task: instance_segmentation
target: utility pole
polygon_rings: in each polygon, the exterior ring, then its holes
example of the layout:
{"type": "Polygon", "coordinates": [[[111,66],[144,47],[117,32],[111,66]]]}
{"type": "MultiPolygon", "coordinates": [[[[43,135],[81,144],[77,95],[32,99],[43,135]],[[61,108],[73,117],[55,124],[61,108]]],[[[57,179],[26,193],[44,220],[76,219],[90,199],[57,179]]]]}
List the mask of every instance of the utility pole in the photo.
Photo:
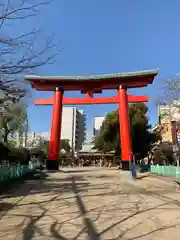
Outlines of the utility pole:
{"type": "Polygon", "coordinates": [[[74,152],[74,130],[75,120],[74,122],[75,118],[74,120],[75,116],[75,110],[73,107],[73,111],[72,122],[72,141],[71,145],[72,153],[72,158],[73,160],[74,152]]]}

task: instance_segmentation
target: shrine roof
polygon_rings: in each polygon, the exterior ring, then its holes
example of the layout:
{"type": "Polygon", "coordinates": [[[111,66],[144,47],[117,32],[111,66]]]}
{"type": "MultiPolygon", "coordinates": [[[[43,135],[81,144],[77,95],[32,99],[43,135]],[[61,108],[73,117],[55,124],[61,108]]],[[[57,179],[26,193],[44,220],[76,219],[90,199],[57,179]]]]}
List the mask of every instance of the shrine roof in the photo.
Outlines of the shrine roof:
{"type": "Polygon", "coordinates": [[[65,90],[77,90],[81,89],[80,87],[84,86],[88,87],[92,87],[92,84],[95,88],[110,89],[115,89],[119,87],[119,85],[122,85],[130,88],[147,86],[147,85],[152,83],[154,78],[158,73],[158,69],[152,69],[154,70],[150,70],[131,72],[127,72],[111,74],[96,75],[88,76],[43,76],[29,75],[25,76],[25,80],[31,83],[32,87],[37,89],[38,90],[52,90],[56,88],[54,87],[59,87],[64,89],[65,90]]]}

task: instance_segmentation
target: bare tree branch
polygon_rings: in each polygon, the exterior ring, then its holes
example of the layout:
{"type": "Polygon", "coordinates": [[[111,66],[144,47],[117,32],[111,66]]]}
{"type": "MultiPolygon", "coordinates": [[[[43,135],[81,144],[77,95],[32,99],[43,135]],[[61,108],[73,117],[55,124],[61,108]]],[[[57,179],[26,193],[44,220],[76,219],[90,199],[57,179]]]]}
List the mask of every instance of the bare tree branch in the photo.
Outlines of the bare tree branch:
{"type": "Polygon", "coordinates": [[[164,120],[162,121],[179,121],[180,111],[180,80],[179,76],[180,74],[177,73],[167,78],[163,79],[163,83],[162,94],[158,102],[160,105],[160,111],[159,109],[160,118],[164,120]]]}
{"type": "Polygon", "coordinates": [[[59,50],[57,44],[54,43],[54,36],[50,36],[45,40],[44,44],[40,43],[41,49],[38,45],[38,37],[41,31],[37,29],[31,29],[25,33],[20,34],[15,36],[10,33],[7,33],[7,23],[11,23],[12,27],[15,26],[16,20],[21,21],[25,21],[25,19],[37,16],[40,12],[40,8],[44,5],[50,4],[51,0],[40,0],[40,2],[37,0],[2,0],[2,3],[0,3],[0,88],[6,90],[11,93],[26,92],[21,82],[22,75],[31,72],[37,68],[42,66],[53,62],[57,55],[59,55],[62,49],[59,50]]]}
{"type": "Polygon", "coordinates": [[[5,3],[0,4],[0,8],[2,9],[0,13],[0,20],[3,22],[8,19],[9,20],[14,20],[23,19],[36,16],[39,12],[39,7],[42,7],[40,6],[48,4],[52,1],[50,0],[48,0],[33,4],[26,0],[22,0],[16,1],[15,7],[12,3],[14,1],[10,0],[6,0],[5,3]]]}
{"type": "Polygon", "coordinates": [[[156,104],[160,105],[163,109],[167,107],[169,107],[169,111],[172,112],[172,108],[180,108],[179,99],[180,101],[180,80],[178,76],[180,74],[176,74],[169,77],[162,79],[161,78],[162,83],[161,90],[157,100],[156,99],[156,104]]]}

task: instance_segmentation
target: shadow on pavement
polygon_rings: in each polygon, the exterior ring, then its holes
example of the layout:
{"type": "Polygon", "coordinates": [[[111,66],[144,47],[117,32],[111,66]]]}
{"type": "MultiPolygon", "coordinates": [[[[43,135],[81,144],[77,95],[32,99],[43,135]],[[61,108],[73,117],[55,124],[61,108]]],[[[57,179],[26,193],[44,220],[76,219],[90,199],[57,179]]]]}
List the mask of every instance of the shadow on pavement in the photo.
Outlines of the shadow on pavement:
{"type": "Polygon", "coordinates": [[[73,169],[67,170],[69,169],[63,169],[62,167],[61,171],[65,173],[71,174],[72,173],[76,173],[74,174],[79,173],[84,173],[92,171],[92,169],[85,169],[79,168],[81,169],[75,168],[72,170],[73,169]]]}
{"type": "Polygon", "coordinates": [[[14,204],[12,203],[4,202],[0,202],[0,220],[1,218],[4,214],[4,211],[6,214],[6,212],[14,207],[14,204]]]}
{"type": "Polygon", "coordinates": [[[0,186],[0,199],[2,199],[4,195],[5,196],[11,193],[16,191],[21,185],[26,183],[28,181],[43,179],[45,179],[47,176],[47,174],[43,172],[40,172],[36,171],[38,172],[28,174],[22,177],[17,179],[13,179],[6,182],[1,183],[0,186]]]}
{"type": "Polygon", "coordinates": [[[99,235],[91,219],[86,216],[87,211],[85,206],[81,198],[78,193],[77,186],[75,181],[75,177],[72,177],[72,191],[74,192],[76,200],[77,205],[79,209],[81,215],[83,219],[84,224],[87,230],[87,233],[89,237],[89,240],[100,240],[99,235]]]}
{"type": "MultiPolygon", "coordinates": [[[[137,234],[127,238],[127,239],[132,240],[149,237],[158,232],[178,227],[180,223],[172,224],[167,224],[163,225],[157,218],[156,213],[152,211],[159,208],[166,210],[172,208],[171,203],[176,204],[174,200],[163,196],[163,203],[157,204],[153,206],[149,206],[148,203],[144,208],[144,198],[155,197],[162,200],[162,196],[160,193],[152,192],[148,190],[129,183],[124,184],[115,182],[104,183],[103,180],[106,176],[105,174],[99,177],[103,182],[93,184],[93,183],[84,178],[82,170],[82,174],[77,174],[73,176],[68,175],[61,178],[48,178],[48,175],[44,173],[38,173],[25,180],[26,187],[21,188],[13,192],[11,196],[18,196],[22,197],[15,203],[10,203],[2,202],[0,205],[0,209],[3,213],[15,207],[23,207],[27,205],[31,208],[31,204],[35,205],[38,210],[36,214],[29,213],[15,213],[12,217],[19,216],[24,217],[25,221],[20,224],[26,225],[22,229],[23,240],[28,240],[35,239],[36,236],[53,238],[62,240],[66,240],[70,239],[63,235],[61,231],[65,224],[70,223],[73,219],[75,220],[81,217],[83,222],[81,228],[76,235],[72,239],[77,240],[82,234],[86,233],[87,237],[84,239],[94,240],[107,239],[103,237],[108,233],[118,231],[115,238],[107,238],[112,240],[119,239],[126,239],[126,235],[127,235],[133,231],[145,222],[149,220],[149,213],[151,215],[155,228],[151,230],[147,229],[137,234]],[[67,209],[71,205],[77,205],[78,209],[71,213],[71,215],[75,213],[75,216],[71,216],[67,219],[60,221],[55,214],[52,214],[48,206],[56,201],[67,209]],[[115,203],[108,202],[104,205],[102,204],[88,210],[84,203],[83,199],[87,198],[94,199],[93,201],[98,201],[97,198],[100,197],[112,196],[116,194],[119,198],[115,203]],[[21,202],[23,197],[31,195],[40,193],[47,194],[51,196],[50,191],[53,193],[51,199],[34,202],[21,202]],[[114,218],[113,214],[119,212],[125,214],[119,215],[118,220],[113,221],[99,231],[96,229],[95,225],[99,219],[106,221],[108,220],[102,215],[108,213],[109,221],[114,218]],[[47,235],[45,231],[47,228],[46,224],[43,228],[39,222],[47,216],[51,219],[50,226],[48,226],[51,236],[47,235]],[[93,220],[87,215],[95,211],[97,215],[96,219],[93,220]],[[146,217],[139,221],[136,221],[137,217],[144,216],[146,213],[146,217]],[[62,197],[63,193],[73,193],[68,197],[62,197]],[[130,228],[127,223],[132,221],[136,222],[130,228]],[[135,194],[136,201],[132,200],[135,194]],[[99,193],[91,193],[91,191],[96,191],[99,193]],[[128,200],[120,200],[124,197],[128,200]]],[[[177,205],[179,208],[179,203],[177,205]]]]}
{"type": "MultiPolygon", "coordinates": [[[[46,193],[48,194],[51,190],[51,192],[58,193],[62,192],[62,193],[66,192],[70,192],[72,191],[71,182],[71,177],[68,176],[62,179],[63,178],[48,178],[48,174],[46,173],[41,172],[37,172],[25,178],[15,184],[13,184],[8,188],[4,189],[1,196],[0,197],[1,201],[5,196],[5,198],[10,197],[14,197],[32,195],[40,193],[46,193]],[[26,187],[26,188],[22,187],[25,183],[26,187]]],[[[81,187],[79,189],[83,188],[84,185],[88,185],[87,181],[85,180],[83,176],[79,175],[75,175],[79,183],[77,184],[81,187]]]]}
{"type": "Polygon", "coordinates": [[[146,174],[138,176],[137,175],[136,180],[142,180],[142,179],[152,176],[149,174],[146,174]]]}

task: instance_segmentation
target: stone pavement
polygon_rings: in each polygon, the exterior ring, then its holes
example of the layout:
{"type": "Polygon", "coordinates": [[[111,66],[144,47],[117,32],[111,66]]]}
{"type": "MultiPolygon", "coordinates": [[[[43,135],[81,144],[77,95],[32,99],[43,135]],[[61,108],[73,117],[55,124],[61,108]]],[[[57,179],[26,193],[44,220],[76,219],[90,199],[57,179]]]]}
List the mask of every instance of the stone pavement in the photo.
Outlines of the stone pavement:
{"type": "Polygon", "coordinates": [[[0,239],[5,240],[9,240],[14,239],[18,240],[43,239],[58,239],[62,240],[77,239],[87,239],[92,240],[107,239],[111,240],[115,239],[132,240],[138,239],[145,240],[157,240],[161,239],[165,240],[170,238],[174,240],[179,239],[180,231],[180,189],[175,183],[146,175],[139,180],[132,180],[128,172],[124,172],[114,169],[109,169],[91,167],[87,168],[65,168],[64,172],[50,173],[46,176],[39,178],[38,177],[28,180],[15,191],[10,193],[9,196],[1,196],[0,205],[0,239]]]}

